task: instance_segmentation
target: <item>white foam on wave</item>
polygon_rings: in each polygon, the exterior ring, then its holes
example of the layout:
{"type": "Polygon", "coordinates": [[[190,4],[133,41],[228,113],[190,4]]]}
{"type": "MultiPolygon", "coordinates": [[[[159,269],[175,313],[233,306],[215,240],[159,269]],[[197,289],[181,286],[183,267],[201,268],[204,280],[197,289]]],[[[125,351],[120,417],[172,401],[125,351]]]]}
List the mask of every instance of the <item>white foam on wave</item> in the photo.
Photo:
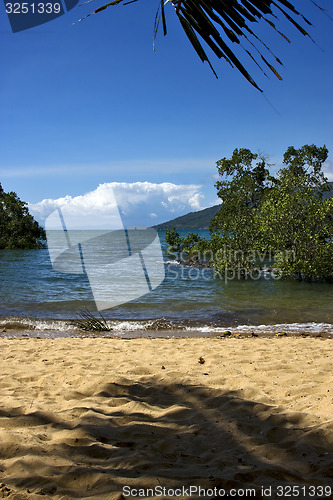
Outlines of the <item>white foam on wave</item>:
{"type": "MultiPolygon", "coordinates": [[[[285,323],[269,325],[242,325],[230,327],[221,327],[205,325],[205,326],[194,328],[203,333],[221,333],[227,331],[238,333],[259,332],[267,332],[276,333],[280,332],[293,333],[329,333],[333,335],[333,324],[309,322],[310,323],[285,323]]],[[[186,330],[193,330],[193,327],[187,327],[186,330]]]]}
{"type": "MultiPolygon", "coordinates": [[[[82,330],[75,324],[75,320],[61,320],[39,319],[12,317],[8,317],[0,320],[0,328],[4,331],[21,331],[25,330],[28,332],[59,332],[64,333],[79,332],[82,330]]],[[[107,319],[106,323],[113,333],[123,333],[130,332],[166,329],[172,328],[171,324],[163,318],[158,319],[144,320],[113,320],[107,319]]]]}
{"type": "MultiPolygon", "coordinates": [[[[281,332],[290,333],[307,333],[312,334],[327,333],[333,335],[333,324],[312,322],[304,323],[285,323],[273,324],[228,326],[198,325],[173,324],[163,318],[158,319],[144,320],[107,320],[107,325],[111,328],[113,333],[139,332],[161,330],[182,330],[189,333],[199,333],[213,335],[218,335],[227,331],[234,333],[264,332],[269,333],[277,333],[281,332]]],[[[0,328],[4,331],[20,331],[24,330],[32,332],[55,332],[73,334],[80,331],[73,321],[67,320],[56,320],[9,317],[0,320],[0,328]]]]}
{"type": "Polygon", "coordinates": [[[13,317],[0,320],[0,328],[9,329],[17,329],[21,330],[22,329],[42,331],[63,331],[61,332],[71,331],[76,329],[76,327],[68,321],[60,320],[44,320],[25,318],[20,318],[13,317]]]}
{"type": "Polygon", "coordinates": [[[107,321],[108,326],[112,328],[114,331],[119,332],[124,332],[142,330],[146,330],[147,328],[148,327],[153,325],[153,321],[145,321],[141,322],[131,321],[121,321],[117,322],[111,321],[107,321]]]}
{"type": "MultiPolygon", "coordinates": [[[[25,318],[8,318],[4,320],[0,320],[0,328],[11,330],[22,330],[22,329],[38,331],[58,331],[62,332],[79,331],[79,327],[75,325],[75,321],[63,320],[44,320],[25,318]]],[[[145,330],[153,325],[153,320],[149,321],[137,321],[125,320],[121,321],[107,320],[106,322],[108,327],[112,328],[114,332],[140,331],[145,330]]]]}

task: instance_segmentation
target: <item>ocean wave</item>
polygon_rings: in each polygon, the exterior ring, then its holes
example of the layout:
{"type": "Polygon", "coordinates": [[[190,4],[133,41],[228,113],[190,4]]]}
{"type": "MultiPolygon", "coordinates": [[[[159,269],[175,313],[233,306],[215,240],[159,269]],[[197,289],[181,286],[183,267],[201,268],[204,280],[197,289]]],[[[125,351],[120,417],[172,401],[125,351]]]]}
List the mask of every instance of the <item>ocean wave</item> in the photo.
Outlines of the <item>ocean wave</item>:
{"type": "MultiPolygon", "coordinates": [[[[171,321],[162,317],[155,319],[144,319],[140,320],[130,319],[106,319],[107,326],[112,330],[109,332],[101,332],[102,334],[113,335],[137,334],[144,337],[145,331],[149,335],[166,332],[168,335],[179,332],[183,336],[201,335],[206,336],[211,336],[218,335],[225,332],[249,334],[253,332],[273,334],[283,332],[290,334],[301,334],[301,333],[313,335],[323,333],[333,335],[333,324],[312,322],[304,323],[288,323],[249,325],[237,325],[229,326],[188,321],[171,321]]],[[[0,334],[7,334],[16,333],[19,335],[25,333],[37,335],[44,334],[51,337],[64,336],[74,336],[84,333],[78,326],[75,320],[37,319],[30,318],[9,317],[0,319],[0,334]]]]}
{"type": "Polygon", "coordinates": [[[107,325],[114,330],[119,332],[126,331],[152,331],[169,330],[173,330],[186,329],[182,324],[169,321],[163,318],[157,318],[159,319],[150,320],[132,321],[134,320],[118,321],[107,321],[107,325]]]}
{"type": "Polygon", "coordinates": [[[23,330],[50,331],[59,331],[63,332],[67,331],[71,331],[76,328],[73,323],[63,320],[54,320],[46,319],[44,320],[28,318],[11,317],[9,318],[5,318],[0,320],[0,330],[15,330],[19,331],[23,330]]]}
{"type": "MultiPolygon", "coordinates": [[[[76,320],[37,319],[29,318],[9,317],[0,320],[0,330],[3,334],[6,331],[38,331],[36,332],[49,331],[70,332],[81,331],[76,320]]],[[[169,321],[164,318],[156,318],[158,319],[144,320],[106,320],[106,324],[114,333],[142,331],[178,330],[186,328],[182,324],[169,321]]]]}
{"type": "MultiPolygon", "coordinates": [[[[218,334],[228,331],[232,333],[245,333],[247,334],[252,332],[263,333],[278,333],[283,332],[292,334],[303,333],[315,334],[318,333],[328,333],[333,335],[333,324],[309,322],[310,323],[286,323],[272,324],[250,325],[240,325],[231,327],[206,325],[197,327],[197,330],[203,333],[218,334]]],[[[191,327],[186,328],[191,330],[191,327]]]]}

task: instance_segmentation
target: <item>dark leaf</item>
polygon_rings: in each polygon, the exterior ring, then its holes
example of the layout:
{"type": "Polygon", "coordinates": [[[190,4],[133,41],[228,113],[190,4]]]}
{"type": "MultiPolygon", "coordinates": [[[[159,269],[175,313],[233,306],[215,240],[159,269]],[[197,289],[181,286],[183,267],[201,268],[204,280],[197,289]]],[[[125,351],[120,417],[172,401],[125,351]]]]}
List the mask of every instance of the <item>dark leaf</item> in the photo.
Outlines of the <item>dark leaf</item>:
{"type": "Polygon", "coordinates": [[[164,5],[164,1],[162,0],[161,1],[161,12],[162,22],[164,37],[167,33],[166,23],[165,16],[164,5]]]}
{"type": "MultiPolygon", "coordinates": [[[[290,40],[278,29],[272,20],[277,19],[279,13],[283,15],[302,35],[311,37],[298,20],[304,21],[308,25],[312,24],[299,12],[290,1],[286,0],[172,0],[166,1],[160,0],[158,10],[155,17],[154,30],[154,41],[158,30],[160,18],[162,22],[163,34],[167,34],[165,7],[168,2],[173,6],[180,23],[186,35],[194,49],[202,61],[207,61],[215,74],[210,61],[202,45],[204,42],[218,58],[223,58],[230,64],[236,67],[245,78],[257,89],[261,90],[241,61],[231,48],[232,44],[237,44],[251,60],[263,71],[252,53],[241,41],[254,47],[261,58],[278,79],[282,79],[280,75],[259,49],[252,42],[259,42],[264,50],[269,52],[278,64],[282,65],[281,61],[255,32],[253,27],[256,23],[264,21],[290,44],[290,40]]],[[[100,12],[111,6],[119,4],[125,0],[114,0],[94,10],[94,14],[100,12]]],[[[326,10],[312,0],[310,1],[326,14],[326,10]]],[[[138,0],[128,0],[124,5],[130,3],[138,0]]]]}

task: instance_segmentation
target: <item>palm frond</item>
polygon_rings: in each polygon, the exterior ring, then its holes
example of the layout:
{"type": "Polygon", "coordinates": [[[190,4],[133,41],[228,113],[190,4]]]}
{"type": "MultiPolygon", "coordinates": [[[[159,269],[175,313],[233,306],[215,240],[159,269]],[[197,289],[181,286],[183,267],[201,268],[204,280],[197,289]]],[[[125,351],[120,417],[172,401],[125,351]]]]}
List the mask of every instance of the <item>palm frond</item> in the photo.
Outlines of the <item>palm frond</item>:
{"type": "Polygon", "coordinates": [[[72,324],[82,330],[99,332],[106,331],[112,331],[112,328],[109,327],[104,317],[99,312],[99,318],[97,317],[87,309],[82,309],[78,315],[79,319],[72,324]]]}
{"type": "MultiPolygon", "coordinates": [[[[266,58],[272,56],[278,64],[282,65],[281,61],[251,28],[254,23],[265,22],[286,41],[290,43],[289,38],[279,30],[273,20],[278,18],[278,14],[286,19],[304,36],[311,37],[301,23],[311,26],[311,22],[300,12],[293,5],[289,0],[161,0],[156,14],[154,28],[154,41],[162,19],[163,35],[167,34],[165,11],[165,4],[169,2],[174,7],[176,15],[188,39],[201,60],[208,63],[217,78],[217,76],[203,47],[202,42],[220,59],[224,58],[229,64],[237,69],[246,79],[252,85],[257,89],[261,90],[248,71],[230,47],[233,43],[239,45],[250,58],[267,77],[265,72],[259,63],[256,56],[240,41],[242,40],[253,48],[260,59],[278,79],[282,79],[278,71],[266,58]],[[263,48],[270,54],[265,57],[262,52],[263,48]],[[256,47],[257,42],[261,48],[256,47]]],[[[93,13],[98,13],[110,6],[117,5],[125,0],[114,0],[96,9],[93,13]]],[[[311,0],[314,5],[324,12],[327,12],[319,5],[311,0]]]]}

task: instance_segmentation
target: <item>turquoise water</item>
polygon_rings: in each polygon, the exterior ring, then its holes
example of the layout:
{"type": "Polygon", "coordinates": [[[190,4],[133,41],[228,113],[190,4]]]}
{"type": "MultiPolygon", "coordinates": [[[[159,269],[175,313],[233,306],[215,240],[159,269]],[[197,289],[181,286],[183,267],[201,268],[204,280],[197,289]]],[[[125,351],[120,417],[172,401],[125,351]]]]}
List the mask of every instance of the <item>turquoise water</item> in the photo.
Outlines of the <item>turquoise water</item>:
{"type": "MultiPolygon", "coordinates": [[[[117,331],[154,330],[162,329],[204,332],[217,332],[221,329],[232,328],[240,331],[260,326],[273,331],[282,329],[321,331],[333,332],[333,285],[321,283],[302,283],[295,281],[274,280],[268,275],[263,275],[259,280],[224,280],[215,275],[211,269],[185,267],[165,258],[165,280],[154,291],[128,303],[103,311],[103,315],[117,331]]],[[[69,329],[68,321],[76,318],[80,310],[85,307],[92,311],[97,311],[87,276],[83,274],[67,274],[56,271],[52,267],[47,249],[39,250],[0,250],[0,326],[7,329],[15,328],[41,330],[69,329]]],[[[165,249],[164,231],[158,231],[162,245],[165,249]]],[[[208,237],[208,231],[203,230],[200,235],[208,237]]],[[[130,285],[135,288],[135,276],[130,285]]]]}

